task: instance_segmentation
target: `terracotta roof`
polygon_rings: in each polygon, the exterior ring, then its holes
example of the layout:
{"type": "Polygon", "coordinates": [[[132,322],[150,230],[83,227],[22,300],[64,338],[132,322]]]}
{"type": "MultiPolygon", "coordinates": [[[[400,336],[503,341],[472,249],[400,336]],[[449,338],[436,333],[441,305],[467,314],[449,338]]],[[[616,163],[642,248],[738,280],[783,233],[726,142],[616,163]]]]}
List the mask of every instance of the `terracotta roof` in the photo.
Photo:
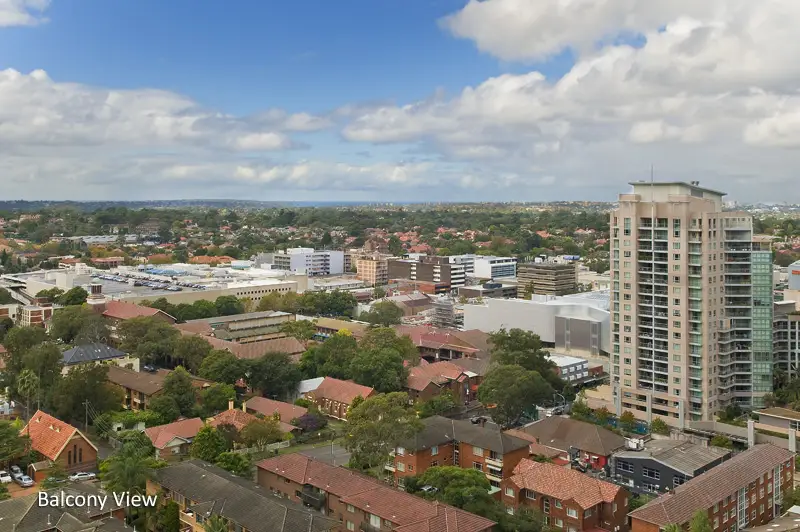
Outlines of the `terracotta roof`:
{"type": "Polygon", "coordinates": [[[56,460],[72,437],[78,434],[88,443],[97,450],[95,446],[76,428],[69,424],[38,410],[19,434],[29,435],[32,449],[37,451],[50,460],[56,460]]]}
{"type": "Polygon", "coordinates": [[[128,302],[112,300],[107,302],[102,316],[124,320],[140,317],[148,317],[158,315],[159,313],[170,318],[174,321],[176,319],[157,309],[131,303],[128,302]]]}
{"type": "Polygon", "coordinates": [[[264,340],[242,344],[221,339],[191,330],[185,328],[186,323],[176,327],[185,335],[200,335],[211,344],[214,349],[226,350],[234,354],[240,359],[255,359],[260,358],[268,353],[286,353],[293,356],[302,354],[305,350],[303,344],[293,337],[286,337],[264,340]]]}
{"type": "Polygon", "coordinates": [[[514,429],[505,430],[505,434],[519,438],[530,442],[529,449],[531,455],[538,455],[545,456],[549,458],[553,458],[561,455],[564,451],[537,443],[536,438],[533,436],[522,431],[514,429]]]}
{"type": "Polygon", "coordinates": [[[611,431],[593,424],[559,416],[552,416],[523,427],[519,430],[535,437],[540,444],[566,451],[571,447],[600,456],[609,456],[614,451],[625,445],[625,438],[611,431]]]}
{"type": "Polygon", "coordinates": [[[380,481],[357,473],[342,467],[333,466],[298,453],[294,453],[271,458],[258,463],[257,467],[285,478],[302,485],[308,484],[339,497],[341,502],[355,506],[396,524],[398,532],[480,532],[491,529],[494,524],[492,521],[456,508],[423,499],[392,488],[380,481]]]}
{"type": "Polygon", "coordinates": [[[414,367],[410,369],[407,384],[407,388],[418,391],[422,391],[430,384],[440,385],[457,379],[465,372],[462,368],[448,361],[438,362],[414,367]]]}
{"type": "Polygon", "coordinates": [[[255,415],[245,412],[240,409],[229,409],[209,419],[209,425],[216,427],[220,425],[227,424],[233,425],[237,430],[241,431],[246,426],[255,421],[259,421],[255,415]]]}
{"type": "Polygon", "coordinates": [[[585,510],[604,502],[611,503],[620,491],[620,486],[603,481],[571,469],[548,463],[542,463],[523,458],[515,468],[509,481],[521,489],[525,489],[563,501],[574,500],[579,506],[585,510]]]}
{"type": "Polygon", "coordinates": [[[410,337],[415,346],[436,349],[447,347],[464,353],[473,354],[477,354],[480,350],[459,336],[456,331],[448,329],[441,329],[425,326],[401,326],[394,327],[399,336],[405,335],[410,337]]]}
{"type": "Polygon", "coordinates": [[[374,393],[374,389],[370,387],[360,385],[351,381],[345,381],[329,377],[325,377],[320,385],[314,391],[309,393],[315,398],[323,398],[350,405],[354,399],[359,396],[365,399],[374,393]]]}
{"type": "Polygon", "coordinates": [[[188,441],[195,437],[200,429],[204,426],[201,418],[193,418],[176,421],[172,423],[146,428],[145,433],[152,442],[156,449],[164,449],[167,444],[177,437],[188,441]]]}
{"type": "Polygon", "coordinates": [[[296,419],[308,413],[308,409],[288,403],[274,400],[263,397],[253,397],[245,402],[246,408],[260,413],[265,416],[270,417],[277,413],[279,414],[279,420],[289,423],[292,419],[296,419]]]}
{"type": "Polygon", "coordinates": [[[669,493],[661,496],[629,514],[631,518],[663,526],[670,524],[682,525],[688,522],[697,511],[707,509],[781,465],[788,462],[790,466],[795,456],[792,452],[770,444],[760,444],[740,454],[679,486],[669,493]]]}

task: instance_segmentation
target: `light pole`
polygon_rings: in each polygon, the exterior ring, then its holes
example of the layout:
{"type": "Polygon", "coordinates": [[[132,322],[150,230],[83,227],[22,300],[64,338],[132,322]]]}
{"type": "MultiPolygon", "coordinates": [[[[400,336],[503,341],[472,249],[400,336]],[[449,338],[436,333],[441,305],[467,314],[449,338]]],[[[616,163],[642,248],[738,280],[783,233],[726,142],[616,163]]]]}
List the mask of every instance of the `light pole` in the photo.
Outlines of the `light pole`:
{"type": "Polygon", "coordinates": [[[565,397],[563,394],[556,392],[553,395],[555,399],[555,396],[561,397],[562,401],[562,409],[565,407],[567,402],[565,397]]]}

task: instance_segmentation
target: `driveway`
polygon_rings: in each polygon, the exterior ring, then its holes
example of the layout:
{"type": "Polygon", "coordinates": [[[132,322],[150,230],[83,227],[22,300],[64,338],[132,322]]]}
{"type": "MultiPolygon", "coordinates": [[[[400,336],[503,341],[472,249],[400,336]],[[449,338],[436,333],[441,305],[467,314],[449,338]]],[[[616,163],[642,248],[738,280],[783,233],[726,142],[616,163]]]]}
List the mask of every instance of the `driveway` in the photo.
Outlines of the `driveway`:
{"type": "Polygon", "coordinates": [[[346,466],[349,461],[351,454],[345,449],[338,445],[334,444],[332,445],[327,445],[300,451],[301,454],[332,465],[339,466],[346,466]]]}
{"type": "Polygon", "coordinates": [[[12,498],[18,498],[33,494],[39,491],[38,484],[27,488],[20,487],[15,481],[6,485],[12,498]]]}

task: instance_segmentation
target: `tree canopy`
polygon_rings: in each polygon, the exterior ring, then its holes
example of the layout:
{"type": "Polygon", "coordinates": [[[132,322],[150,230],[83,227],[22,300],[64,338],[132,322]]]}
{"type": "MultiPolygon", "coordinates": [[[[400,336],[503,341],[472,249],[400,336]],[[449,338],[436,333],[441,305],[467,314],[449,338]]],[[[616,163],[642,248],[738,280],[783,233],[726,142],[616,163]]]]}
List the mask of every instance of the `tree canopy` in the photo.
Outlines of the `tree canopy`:
{"type": "Polygon", "coordinates": [[[502,365],[493,367],[488,373],[478,390],[478,399],[485,405],[494,405],[492,412],[492,418],[498,423],[504,426],[510,426],[519,421],[525,413],[533,410],[537,405],[552,399],[554,391],[551,385],[536,371],[530,371],[518,365],[502,365]]]}

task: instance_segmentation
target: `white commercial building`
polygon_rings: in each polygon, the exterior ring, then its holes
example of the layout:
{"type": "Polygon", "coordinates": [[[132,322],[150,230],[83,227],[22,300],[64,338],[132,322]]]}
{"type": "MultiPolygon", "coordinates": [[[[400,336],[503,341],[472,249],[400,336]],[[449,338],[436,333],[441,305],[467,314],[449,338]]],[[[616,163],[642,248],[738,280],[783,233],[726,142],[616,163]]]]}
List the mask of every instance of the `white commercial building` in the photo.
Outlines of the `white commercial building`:
{"type": "Polygon", "coordinates": [[[605,355],[610,352],[610,331],[609,292],[596,291],[559,297],[553,296],[533,296],[533,300],[509,299],[487,299],[481,304],[464,304],[464,330],[477,329],[488,333],[503,329],[519,328],[537,334],[543,342],[554,344],[557,351],[562,353],[595,356],[605,355]]]}
{"type": "Polygon", "coordinates": [[[483,279],[491,279],[512,278],[516,277],[517,271],[517,259],[513,257],[484,256],[473,254],[465,254],[447,257],[450,263],[464,266],[465,273],[467,277],[475,277],[483,279]]]}
{"type": "Polygon", "coordinates": [[[275,270],[298,272],[303,272],[310,276],[333,275],[340,275],[344,273],[344,251],[318,251],[312,248],[291,248],[286,250],[259,255],[256,259],[257,266],[268,266],[275,270]]]}

